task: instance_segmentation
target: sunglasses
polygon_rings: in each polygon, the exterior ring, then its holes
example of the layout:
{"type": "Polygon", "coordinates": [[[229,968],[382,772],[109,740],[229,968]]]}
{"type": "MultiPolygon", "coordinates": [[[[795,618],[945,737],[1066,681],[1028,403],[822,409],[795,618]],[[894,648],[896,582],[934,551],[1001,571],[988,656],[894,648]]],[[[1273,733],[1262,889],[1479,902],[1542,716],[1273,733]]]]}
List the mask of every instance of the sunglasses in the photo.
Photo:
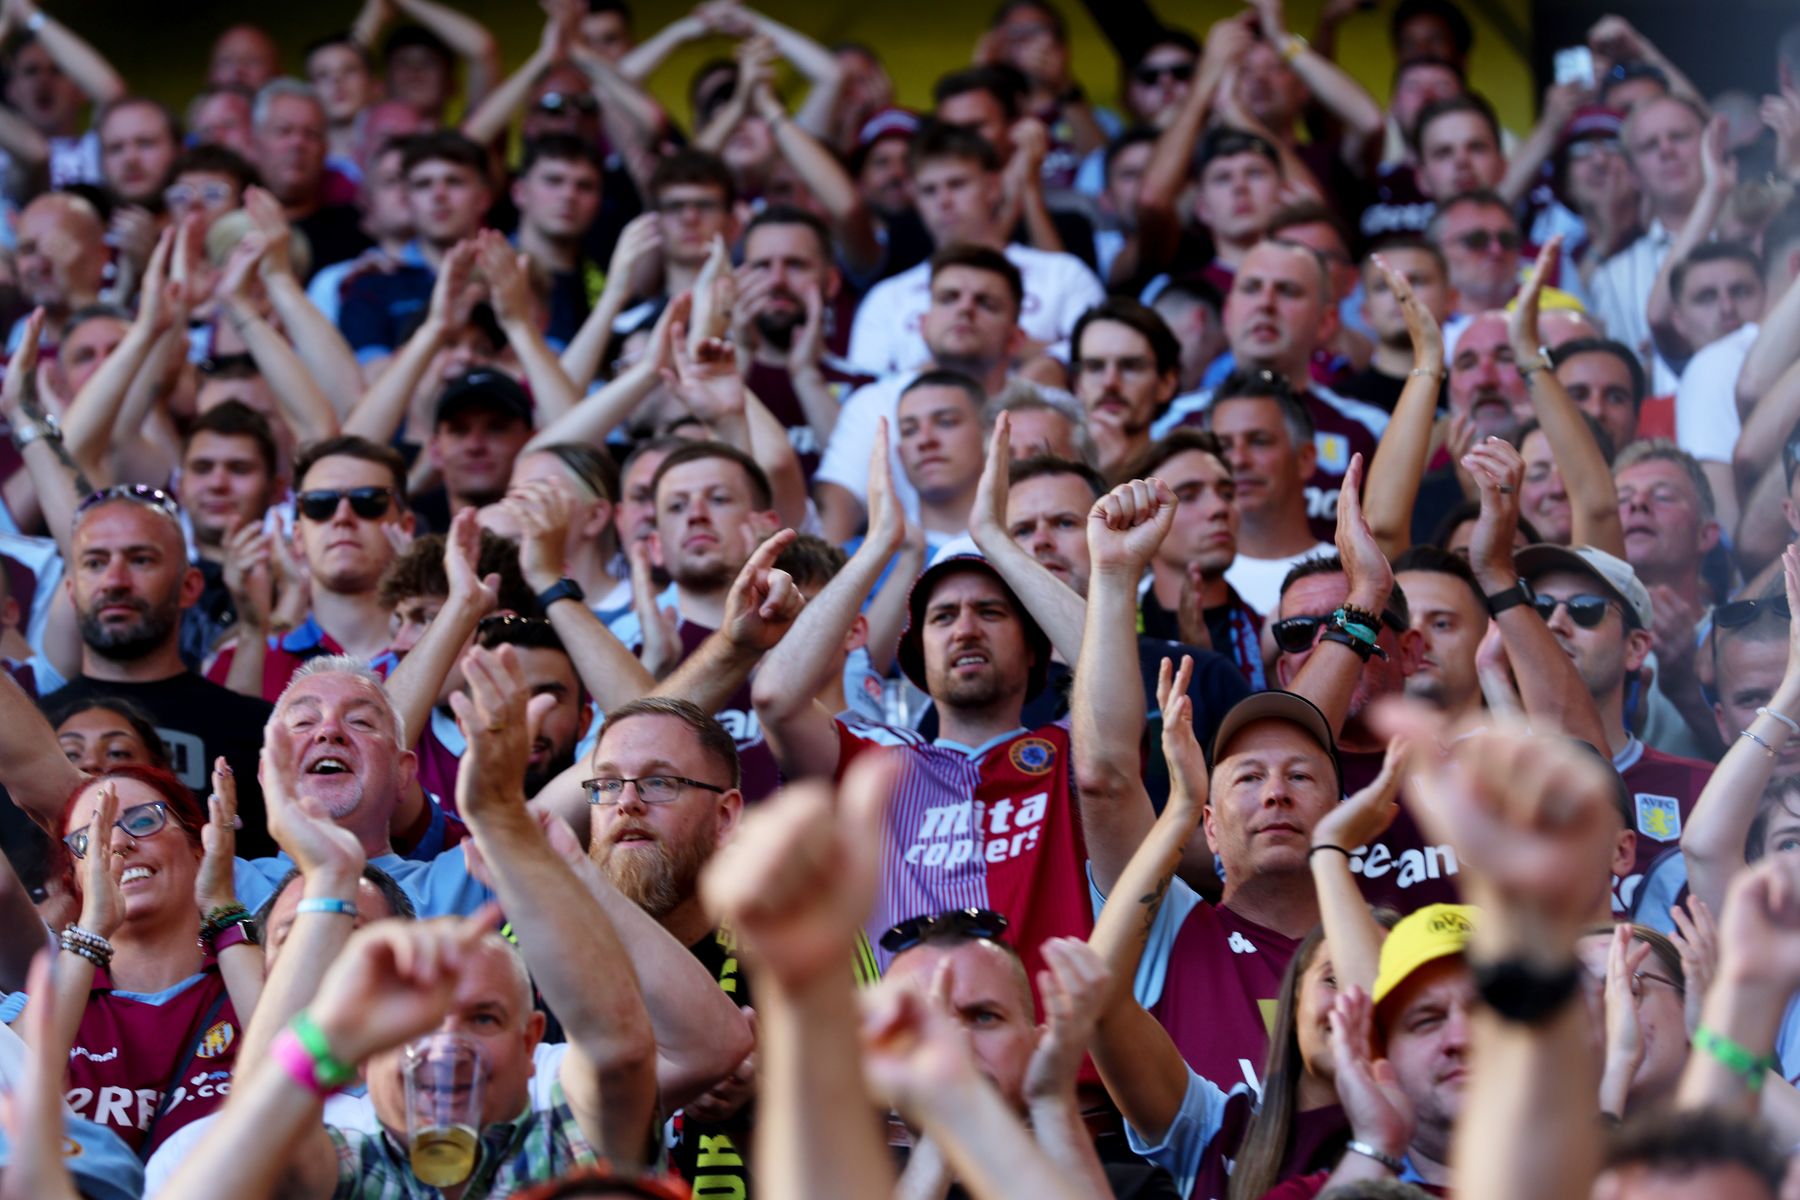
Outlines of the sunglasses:
{"type": "Polygon", "coordinates": [[[971,940],[996,940],[1007,930],[1009,923],[1005,915],[983,908],[966,908],[933,914],[916,916],[900,922],[885,931],[879,938],[880,947],[890,954],[898,954],[925,941],[952,938],[971,940]]]}
{"type": "Polygon", "coordinates": [[[572,108],[581,112],[589,114],[597,113],[599,109],[598,101],[591,94],[579,93],[565,93],[553,91],[546,93],[538,99],[535,106],[539,111],[550,114],[560,114],[572,108]]]}
{"type": "MultiPolygon", "coordinates": [[[[1329,615],[1319,616],[1298,616],[1277,621],[1272,624],[1271,631],[1278,647],[1283,653],[1298,654],[1310,650],[1315,643],[1321,628],[1329,624],[1331,619],[1329,615]]],[[[1380,615],[1381,623],[1386,625],[1396,633],[1405,633],[1406,628],[1392,612],[1384,610],[1380,615]]]]}
{"type": "Polygon", "coordinates": [[[74,515],[78,517],[105,503],[122,500],[139,504],[159,510],[174,520],[180,521],[180,507],[176,499],[162,489],[146,484],[120,484],[96,489],[88,493],[78,504],[74,515]]]}
{"type": "Polygon", "coordinates": [[[1730,602],[1714,610],[1714,621],[1717,626],[1729,629],[1742,628],[1766,614],[1773,613],[1785,622],[1791,620],[1791,612],[1787,598],[1782,594],[1772,598],[1760,600],[1746,599],[1730,602]]]}
{"type": "MultiPolygon", "coordinates": [[[[124,808],[113,823],[135,840],[145,839],[159,832],[166,826],[168,815],[164,802],[158,801],[124,808]]],[[[90,830],[85,828],[70,833],[62,839],[76,860],[84,859],[90,844],[90,830]]]]}
{"type": "Polygon", "coordinates": [[[1546,595],[1536,595],[1532,602],[1535,609],[1546,622],[1550,621],[1559,607],[1566,607],[1573,622],[1580,628],[1593,629],[1604,620],[1607,608],[1616,604],[1610,598],[1596,594],[1584,593],[1570,596],[1564,599],[1546,595]]]}
{"type": "Polygon", "coordinates": [[[1180,63],[1155,65],[1151,64],[1141,65],[1133,70],[1133,79],[1137,85],[1147,87],[1154,86],[1166,80],[1183,83],[1191,82],[1197,68],[1193,62],[1180,63]]]}
{"type": "Polygon", "coordinates": [[[1491,246],[1497,245],[1501,250],[1509,252],[1518,250],[1523,242],[1518,233],[1510,230],[1491,231],[1487,230],[1471,230],[1457,237],[1456,241],[1464,248],[1474,253],[1483,253],[1489,250],[1491,246]]]}
{"type": "Polygon", "coordinates": [[[301,515],[315,522],[322,523],[333,519],[341,502],[348,500],[353,514],[362,519],[378,519],[388,513],[395,498],[394,488],[368,486],[346,489],[325,489],[302,492],[297,497],[297,506],[301,515]]]}

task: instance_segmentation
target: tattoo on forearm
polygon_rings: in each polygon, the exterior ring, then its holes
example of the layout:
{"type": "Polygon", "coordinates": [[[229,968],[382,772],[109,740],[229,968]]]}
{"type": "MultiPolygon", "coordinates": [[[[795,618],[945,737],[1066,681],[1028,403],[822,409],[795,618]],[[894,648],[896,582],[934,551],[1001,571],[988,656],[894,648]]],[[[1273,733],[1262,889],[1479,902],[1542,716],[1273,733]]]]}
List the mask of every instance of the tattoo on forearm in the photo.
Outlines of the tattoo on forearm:
{"type": "Polygon", "coordinates": [[[1143,921],[1146,937],[1152,927],[1172,883],[1173,871],[1163,877],[1154,889],[1140,897],[1139,904],[1144,908],[1143,921]]]}

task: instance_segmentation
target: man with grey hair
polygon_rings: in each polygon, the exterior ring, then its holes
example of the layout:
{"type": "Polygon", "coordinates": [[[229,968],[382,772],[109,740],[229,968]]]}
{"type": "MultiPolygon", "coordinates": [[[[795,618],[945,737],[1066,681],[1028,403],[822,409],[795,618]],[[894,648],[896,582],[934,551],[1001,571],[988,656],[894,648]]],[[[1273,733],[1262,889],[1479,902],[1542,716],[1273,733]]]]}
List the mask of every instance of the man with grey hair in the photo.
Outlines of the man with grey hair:
{"type": "MultiPolygon", "coordinates": [[[[401,801],[416,778],[417,757],[406,748],[403,724],[375,670],[349,655],[320,655],[301,665],[280,695],[265,729],[263,750],[257,774],[268,797],[272,823],[278,831],[296,810],[309,817],[324,817],[355,836],[368,863],[394,877],[421,917],[472,913],[494,893],[471,874],[461,846],[444,851],[445,821],[434,805],[426,833],[404,858],[395,852],[390,832],[401,801]]],[[[271,857],[237,861],[236,883],[240,902],[254,909],[270,896],[295,863],[284,853],[271,857]]]]}
{"type": "Polygon", "coordinates": [[[287,76],[270,81],[257,93],[253,111],[255,163],[267,187],[281,203],[288,220],[305,235],[312,250],[311,270],[356,257],[373,244],[361,228],[361,214],[353,205],[327,202],[327,178],[328,120],[322,103],[311,86],[287,76]]]}
{"type": "Polygon", "coordinates": [[[1009,413],[1012,459],[1019,460],[1047,455],[1078,462],[1092,468],[1098,464],[1098,450],[1079,401],[1067,392],[1015,377],[1003,390],[989,399],[982,409],[981,417],[984,440],[990,438],[1001,413],[1009,413]]]}

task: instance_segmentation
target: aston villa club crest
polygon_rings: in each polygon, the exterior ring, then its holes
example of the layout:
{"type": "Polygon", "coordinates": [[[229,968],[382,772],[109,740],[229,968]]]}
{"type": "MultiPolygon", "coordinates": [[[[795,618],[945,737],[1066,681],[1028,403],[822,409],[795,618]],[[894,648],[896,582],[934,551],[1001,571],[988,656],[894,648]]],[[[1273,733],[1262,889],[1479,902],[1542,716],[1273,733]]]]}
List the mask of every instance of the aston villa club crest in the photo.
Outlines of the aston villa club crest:
{"type": "Polygon", "coordinates": [[[1679,839],[1681,831],[1681,815],[1676,797],[1646,793],[1637,793],[1635,797],[1636,827],[1639,834],[1661,842],[1673,842],[1679,839]]]}
{"type": "Polygon", "coordinates": [[[1011,748],[1010,759],[1015,768],[1028,775],[1039,776],[1046,774],[1052,769],[1055,759],[1055,748],[1049,741],[1033,737],[1020,740],[1011,748]]]}

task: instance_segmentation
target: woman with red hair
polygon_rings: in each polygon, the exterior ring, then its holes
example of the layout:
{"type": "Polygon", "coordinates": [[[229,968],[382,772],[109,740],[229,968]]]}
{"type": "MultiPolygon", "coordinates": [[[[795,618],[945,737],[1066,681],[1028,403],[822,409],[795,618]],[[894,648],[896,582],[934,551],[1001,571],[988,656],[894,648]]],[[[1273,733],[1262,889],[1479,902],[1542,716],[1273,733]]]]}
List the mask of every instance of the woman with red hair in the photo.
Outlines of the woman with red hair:
{"type": "Polygon", "coordinates": [[[54,982],[55,1030],[70,1050],[67,1099],[74,1112],[116,1132],[143,1158],[178,1128],[219,1108],[226,1094],[244,1024],[261,988],[263,962],[247,912],[236,901],[233,879],[235,783],[222,757],[216,761],[207,811],[167,769],[124,763],[80,783],[64,806],[60,825],[81,907],[79,920],[62,931],[54,982]]]}

